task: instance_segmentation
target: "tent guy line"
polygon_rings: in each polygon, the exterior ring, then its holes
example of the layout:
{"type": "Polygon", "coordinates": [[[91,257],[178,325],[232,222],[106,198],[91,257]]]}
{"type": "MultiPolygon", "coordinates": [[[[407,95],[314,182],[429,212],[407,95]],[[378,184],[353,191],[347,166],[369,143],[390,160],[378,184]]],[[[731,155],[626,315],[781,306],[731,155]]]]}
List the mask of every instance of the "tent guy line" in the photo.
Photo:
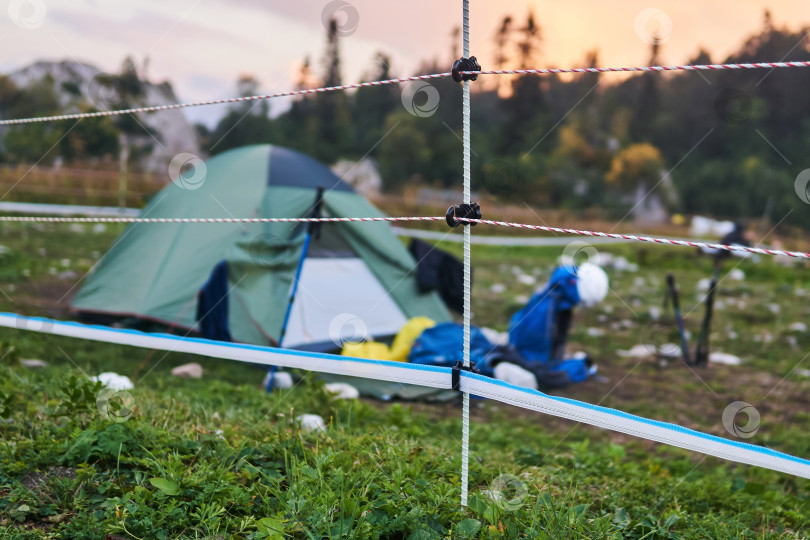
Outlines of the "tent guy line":
{"type": "MultiPolygon", "coordinates": [[[[400,362],[373,360],[238,343],[217,341],[157,333],[152,333],[7,313],[0,313],[0,327],[114,344],[191,354],[263,365],[272,365],[443,389],[452,389],[452,368],[400,362]]],[[[791,455],[764,447],[711,435],[674,424],[641,417],[610,408],[548,394],[472,373],[460,371],[460,391],[546,414],[717,457],[726,460],[773,470],[810,479],[810,460],[791,455]]]]}
{"type": "MultiPolygon", "coordinates": [[[[0,222],[51,223],[212,223],[279,223],[302,222],[385,222],[445,221],[445,217],[420,216],[400,217],[295,218],[147,218],[125,217],[68,217],[46,216],[0,216],[0,222]]],[[[458,217],[459,221],[514,228],[528,229],[560,234],[586,236],[596,238],[632,241],[682,247],[715,249],[733,252],[744,252],[762,255],[783,256],[810,260],[810,252],[791,251],[685,240],[583,230],[480,219],[473,219],[458,217]]]]}
{"type": "MultiPolygon", "coordinates": [[[[447,77],[451,76],[452,72],[444,72],[391,79],[299,90],[268,94],[155,106],[50,116],[0,120],[0,126],[90,118],[154,112],[202,106],[225,104],[320,93],[394,84],[447,77]]],[[[695,71],[720,70],[765,69],[810,67],[810,61],[792,61],[786,62],[736,63],[723,64],[623,67],[554,68],[542,69],[473,71],[460,71],[460,75],[503,75],[575,73],[644,72],[695,71]]]]}

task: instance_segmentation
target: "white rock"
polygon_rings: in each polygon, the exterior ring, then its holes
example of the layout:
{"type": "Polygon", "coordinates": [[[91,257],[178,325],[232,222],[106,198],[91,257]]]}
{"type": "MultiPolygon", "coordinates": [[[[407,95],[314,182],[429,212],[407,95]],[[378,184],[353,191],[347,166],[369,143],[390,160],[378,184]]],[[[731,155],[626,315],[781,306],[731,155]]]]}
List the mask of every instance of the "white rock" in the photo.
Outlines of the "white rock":
{"type": "Polygon", "coordinates": [[[659,320],[661,316],[662,312],[662,308],[659,306],[650,306],[648,311],[651,318],[651,319],[655,320],[659,320]]]}
{"type": "Polygon", "coordinates": [[[100,223],[93,225],[93,232],[97,234],[106,232],[107,228],[105,224],[101,223],[100,223]]]}
{"type": "Polygon", "coordinates": [[[700,280],[699,280],[695,288],[699,291],[708,291],[711,283],[711,280],[708,278],[704,278],[700,280]]]}
{"type": "Polygon", "coordinates": [[[77,278],[77,274],[74,271],[70,270],[65,270],[67,271],[60,272],[57,276],[58,279],[63,280],[73,280],[77,278]]]}
{"type": "Polygon", "coordinates": [[[728,332],[728,339],[735,340],[738,338],[738,333],[732,330],[728,332]]]}
{"type": "Polygon", "coordinates": [[[529,285],[530,286],[536,284],[536,278],[533,276],[525,274],[520,274],[517,276],[517,280],[521,283],[525,285],[529,285]]]}
{"type": "Polygon", "coordinates": [[[729,279],[739,281],[741,281],[745,279],[745,274],[741,269],[737,268],[735,268],[730,271],[728,275],[729,279]]]}
{"type": "Polygon", "coordinates": [[[795,322],[790,325],[789,328],[791,331],[802,332],[806,332],[807,330],[807,326],[805,323],[801,322],[795,322]]]}
{"type": "Polygon", "coordinates": [[[494,376],[498,379],[517,386],[530,388],[534,389],[538,388],[537,380],[533,373],[515,364],[504,362],[500,362],[494,369],[494,376]]]}
{"type": "Polygon", "coordinates": [[[505,285],[500,283],[496,283],[496,284],[491,285],[490,290],[492,293],[499,294],[503,293],[506,289],[505,285]]]}
{"type": "Polygon", "coordinates": [[[665,343],[657,349],[659,356],[667,358],[677,358],[681,356],[682,352],[681,348],[677,344],[671,343],[665,343]]]}
{"type": "Polygon", "coordinates": [[[769,309],[772,313],[777,314],[779,314],[781,310],[781,307],[777,304],[773,303],[769,305],[769,309]]]}
{"type": "Polygon", "coordinates": [[[586,332],[588,336],[593,337],[600,337],[605,335],[605,330],[601,328],[593,327],[589,327],[586,332]]]}
{"type": "Polygon", "coordinates": [[[21,359],[20,362],[23,366],[30,369],[41,368],[47,367],[47,363],[45,361],[38,359],[21,359]]]}
{"type": "Polygon", "coordinates": [[[514,299],[515,302],[519,304],[526,304],[529,300],[528,296],[524,295],[517,295],[514,299]]]}
{"type": "MultiPolygon", "coordinates": [[[[273,389],[288,389],[293,387],[293,380],[291,374],[287,372],[281,371],[277,371],[274,376],[273,383],[273,389]]],[[[268,371],[262,383],[262,388],[266,388],[270,377],[270,371],[268,371]]]]}
{"type": "Polygon", "coordinates": [[[810,377],[810,369],[800,368],[798,368],[794,370],[795,375],[796,374],[805,377],[810,377]]]}
{"type": "Polygon", "coordinates": [[[615,259],[613,266],[616,270],[620,271],[629,270],[630,264],[626,258],[622,256],[620,256],[615,259]]]}
{"type": "Polygon", "coordinates": [[[83,233],[85,229],[84,225],[77,223],[72,223],[69,227],[70,232],[83,233]]]}
{"type": "Polygon", "coordinates": [[[634,278],[633,283],[634,287],[638,288],[643,287],[646,285],[646,279],[642,277],[638,277],[634,278]]]}
{"type": "Polygon", "coordinates": [[[327,392],[334,394],[335,399],[358,399],[360,395],[358,389],[351,385],[346,383],[329,383],[324,385],[327,392]]]}
{"type": "Polygon", "coordinates": [[[300,426],[302,432],[309,433],[317,430],[320,431],[326,431],[326,424],[321,416],[313,414],[304,414],[297,417],[296,419],[300,426]]]}
{"type": "Polygon", "coordinates": [[[644,358],[652,356],[652,351],[656,350],[655,346],[647,344],[638,344],[627,350],[618,350],[617,353],[618,355],[623,357],[638,358],[644,358]]]}
{"type": "Polygon", "coordinates": [[[105,372],[91,379],[100,382],[106,387],[110,388],[117,391],[122,390],[127,390],[135,388],[132,382],[127,376],[120,375],[114,372],[105,372]]]}
{"type": "Polygon", "coordinates": [[[190,363],[182,365],[176,367],[171,370],[171,375],[182,378],[193,378],[198,379],[202,378],[203,373],[203,369],[201,365],[197,363],[190,363]]]}
{"type": "Polygon", "coordinates": [[[714,363],[728,365],[741,365],[741,359],[734,355],[728,353],[718,352],[711,352],[709,356],[709,361],[714,363]]]}

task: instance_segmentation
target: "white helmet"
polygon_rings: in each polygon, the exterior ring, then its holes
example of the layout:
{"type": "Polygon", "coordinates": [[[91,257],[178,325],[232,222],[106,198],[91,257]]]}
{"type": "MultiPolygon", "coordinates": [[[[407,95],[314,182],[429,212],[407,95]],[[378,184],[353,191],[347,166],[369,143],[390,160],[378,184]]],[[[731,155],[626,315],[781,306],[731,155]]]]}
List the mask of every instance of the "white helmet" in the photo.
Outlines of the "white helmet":
{"type": "Polygon", "coordinates": [[[607,295],[609,288],[609,280],[607,275],[603,269],[595,264],[587,262],[577,268],[577,289],[581,302],[586,306],[592,306],[602,301],[607,295]]]}

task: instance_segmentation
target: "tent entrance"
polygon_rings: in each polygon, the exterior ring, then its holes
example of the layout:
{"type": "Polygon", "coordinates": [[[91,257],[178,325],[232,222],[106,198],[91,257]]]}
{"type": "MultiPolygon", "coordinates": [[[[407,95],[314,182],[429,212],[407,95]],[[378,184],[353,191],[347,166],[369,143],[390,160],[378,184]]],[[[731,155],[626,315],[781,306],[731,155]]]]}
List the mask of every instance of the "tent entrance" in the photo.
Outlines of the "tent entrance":
{"type": "Polygon", "coordinates": [[[355,257],[308,258],[304,262],[299,286],[293,306],[285,339],[285,347],[304,347],[319,344],[337,348],[347,341],[394,335],[407,322],[407,318],[370,270],[362,259],[355,257]]]}

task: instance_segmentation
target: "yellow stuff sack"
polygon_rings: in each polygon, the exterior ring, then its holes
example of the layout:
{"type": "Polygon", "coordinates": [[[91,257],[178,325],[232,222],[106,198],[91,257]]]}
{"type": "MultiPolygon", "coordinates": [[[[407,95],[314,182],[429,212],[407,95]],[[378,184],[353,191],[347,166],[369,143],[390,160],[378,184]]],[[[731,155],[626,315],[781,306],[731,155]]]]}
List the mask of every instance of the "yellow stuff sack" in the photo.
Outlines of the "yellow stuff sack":
{"type": "Polygon", "coordinates": [[[425,329],[431,328],[437,324],[434,321],[426,317],[413,317],[401,329],[393,341],[390,351],[390,360],[403,362],[407,362],[409,353],[415,341],[425,329]]]}
{"type": "Polygon", "coordinates": [[[391,353],[389,347],[383,343],[372,341],[357,343],[347,343],[341,351],[341,355],[345,356],[375,360],[391,360],[391,353]]]}

